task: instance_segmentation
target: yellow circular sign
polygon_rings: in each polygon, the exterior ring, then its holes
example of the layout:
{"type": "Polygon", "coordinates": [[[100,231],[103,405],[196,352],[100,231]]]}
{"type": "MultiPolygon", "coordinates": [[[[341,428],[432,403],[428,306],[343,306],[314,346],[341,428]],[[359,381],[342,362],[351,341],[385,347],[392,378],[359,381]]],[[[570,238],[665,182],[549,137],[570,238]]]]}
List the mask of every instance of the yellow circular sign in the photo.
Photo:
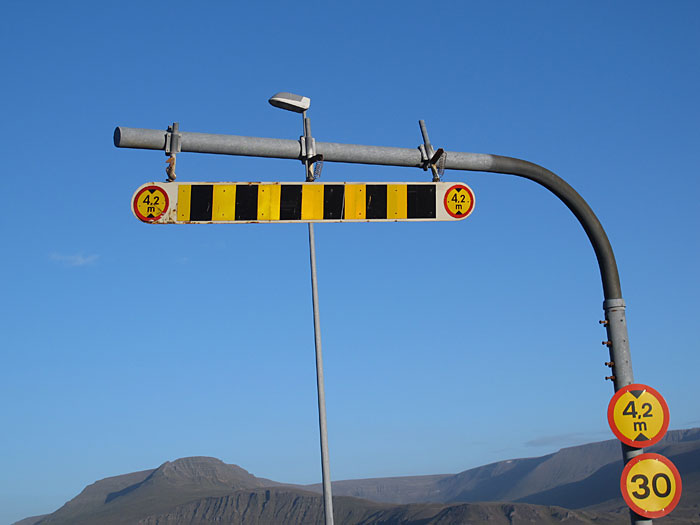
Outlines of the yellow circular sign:
{"type": "Polygon", "coordinates": [[[666,515],[674,509],[680,499],[682,488],[682,484],[679,472],[673,463],[662,455],[651,453],[645,453],[630,460],[624,468],[621,478],[621,489],[623,497],[631,509],[638,514],[647,518],[658,518],[666,515]]]}
{"type": "Polygon", "coordinates": [[[611,400],[608,409],[608,420],[611,428],[620,441],[630,446],[640,448],[650,446],[656,443],[664,436],[669,424],[669,414],[668,407],[663,397],[655,390],[647,385],[637,384],[631,384],[617,391],[611,400]]]}
{"type": "Polygon", "coordinates": [[[460,219],[467,217],[473,210],[474,204],[474,196],[471,189],[467,186],[463,184],[456,184],[448,189],[444,198],[444,205],[445,209],[450,216],[460,219]]]}
{"type": "Polygon", "coordinates": [[[153,222],[159,219],[169,208],[169,199],[166,191],[159,186],[151,185],[142,188],[138,191],[133,200],[133,209],[136,216],[141,220],[145,222],[153,222]]]}

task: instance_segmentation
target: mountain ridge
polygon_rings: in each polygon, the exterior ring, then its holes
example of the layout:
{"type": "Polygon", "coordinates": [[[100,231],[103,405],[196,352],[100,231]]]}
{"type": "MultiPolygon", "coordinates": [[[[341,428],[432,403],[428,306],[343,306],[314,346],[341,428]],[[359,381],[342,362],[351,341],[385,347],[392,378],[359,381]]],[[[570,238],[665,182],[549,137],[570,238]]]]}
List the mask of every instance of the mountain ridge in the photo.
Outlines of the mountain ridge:
{"type": "MultiPolygon", "coordinates": [[[[454,474],[333,481],[334,508],[338,524],[404,523],[417,525],[459,523],[486,518],[492,523],[515,523],[513,516],[526,517],[540,523],[577,523],[620,524],[628,522],[627,511],[619,492],[619,477],[622,467],[619,441],[610,440],[562,449],[542,457],[504,460],[454,474]]],[[[322,523],[322,505],[320,485],[291,485],[257,477],[237,465],[229,465],[216,458],[197,456],[165,462],[156,468],[102,479],[88,486],[54,513],[21,520],[14,525],[165,525],[196,525],[213,520],[219,523],[255,525],[322,523]]],[[[684,493],[678,508],[664,523],[700,523],[700,428],[671,431],[653,450],[673,460],[683,475],[684,493]]]]}
{"type": "Polygon", "coordinates": [[[258,488],[266,485],[266,481],[257,478],[237,465],[228,465],[219,459],[200,456],[167,461],[155,469],[103,479],[88,486],[81,493],[55,512],[35,522],[44,525],[67,523],[76,525],[107,522],[121,516],[136,519],[141,509],[147,508],[154,512],[164,512],[173,506],[186,502],[198,497],[223,495],[237,490],[258,488]]]}
{"type": "MultiPolygon", "coordinates": [[[[374,501],[393,503],[438,502],[446,503],[488,501],[512,501],[531,502],[527,498],[562,485],[577,483],[591,477],[600,469],[612,463],[618,469],[614,483],[617,488],[622,468],[620,442],[612,439],[603,441],[563,448],[556,452],[538,457],[503,460],[453,474],[333,481],[333,494],[364,498],[374,501]],[[411,491],[403,490],[407,485],[411,491]]],[[[700,428],[669,431],[660,442],[649,450],[669,457],[695,450],[700,454],[700,428]]],[[[320,483],[305,486],[308,490],[321,491],[320,483]]],[[[551,501],[546,504],[563,505],[551,501]]],[[[618,489],[613,493],[620,495],[618,489]]]]}

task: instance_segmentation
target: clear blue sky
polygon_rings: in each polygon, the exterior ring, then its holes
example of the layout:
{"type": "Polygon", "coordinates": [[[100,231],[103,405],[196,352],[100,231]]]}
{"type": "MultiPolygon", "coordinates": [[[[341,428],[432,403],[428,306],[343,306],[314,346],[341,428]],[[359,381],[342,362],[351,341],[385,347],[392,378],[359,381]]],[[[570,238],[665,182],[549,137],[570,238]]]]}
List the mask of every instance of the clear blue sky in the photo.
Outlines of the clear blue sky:
{"type": "MultiPolygon", "coordinates": [[[[2,118],[0,140],[3,191],[0,338],[0,523],[52,511],[97,479],[152,467],[183,456],[207,455],[240,465],[257,475],[287,482],[310,483],[320,480],[307,232],[305,225],[147,226],[133,218],[129,200],[139,184],[165,179],[163,152],[115,149],[111,136],[116,125],[161,129],[178,120],[182,130],[297,139],[301,120],[266,103],[276,91],[293,91],[310,97],[313,134],[321,141],[412,147],[421,142],[417,120],[425,119],[433,143],[448,150],[509,155],[539,163],[563,176],[591,204],[607,231],[619,262],[636,379],[657,388],[669,401],[672,428],[700,426],[697,385],[700,356],[698,329],[700,82],[700,4],[693,2],[302,2],[75,2],[6,4],[0,21],[2,118]]],[[[447,171],[445,180],[467,182],[477,194],[474,215],[458,223],[319,225],[316,229],[332,475],[334,479],[457,472],[496,460],[545,454],[566,446],[613,437],[604,414],[614,388],[606,380],[601,284],[593,251],[572,214],[541,186],[512,176],[447,171]]],[[[181,154],[176,167],[180,181],[297,181],[304,175],[297,161],[181,154]]],[[[323,181],[428,181],[418,169],[326,164],[323,181]]]]}

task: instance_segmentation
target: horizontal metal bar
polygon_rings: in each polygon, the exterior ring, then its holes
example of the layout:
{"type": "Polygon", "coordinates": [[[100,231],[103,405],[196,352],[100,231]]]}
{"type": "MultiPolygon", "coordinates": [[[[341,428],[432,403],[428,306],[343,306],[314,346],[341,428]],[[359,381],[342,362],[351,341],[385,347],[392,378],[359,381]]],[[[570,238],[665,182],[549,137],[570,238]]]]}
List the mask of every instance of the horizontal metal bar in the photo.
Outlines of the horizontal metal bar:
{"type": "MultiPolygon", "coordinates": [[[[282,139],[274,139],[227,135],[186,132],[181,132],[180,148],[182,152],[188,152],[220,154],[264,157],[298,159],[300,155],[300,146],[298,141],[282,139]]],[[[116,147],[127,148],[165,150],[167,132],[163,130],[117,127],[114,133],[114,143],[116,147]]]]}
{"type": "MultiPolygon", "coordinates": [[[[585,201],[569,184],[552,172],[538,165],[522,160],[503,156],[447,151],[445,169],[490,172],[515,175],[529,179],[547,188],[565,203],[578,219],[592,243],[600,267],[605,299],[622,298],[617,267],[608,238],[594,213],[585,201]]],[[[262,138],[228,135],[181,132],[181,152],[192,152],[302,160],[301,143],[295,140],[262,138]]],[[[323,154],[323,160],[329,162],[355,163],[420,168],[423,164],[419,149],[316,142],[316,154],[323,154]]],[[[165,150],[167,131],[124,127],[116,127],[114,134],[114,143],[116,147],[165,150]]]]}
{"type": "MultiPolygon", "coordinates": [[[[180,148],[182,152],[189,152],[301,160],[302,156],[300,143],[295,140],[266,138],[187,132],[181,132],[180,148]]],[[[323,155],[324,162],[357,163],[422,168],[422,161],[419,149],[360,145],[323,142],[316,142],[316,153],[323,155]]],[[[116,147],[142,149],[165,150],[167,131],[124,127],[116,127],[114,134],[114,143],[116,147]]],[[[491,161],[491,155],[464,153],[449,153],[445,168],[487,171],[491,161]]]]}

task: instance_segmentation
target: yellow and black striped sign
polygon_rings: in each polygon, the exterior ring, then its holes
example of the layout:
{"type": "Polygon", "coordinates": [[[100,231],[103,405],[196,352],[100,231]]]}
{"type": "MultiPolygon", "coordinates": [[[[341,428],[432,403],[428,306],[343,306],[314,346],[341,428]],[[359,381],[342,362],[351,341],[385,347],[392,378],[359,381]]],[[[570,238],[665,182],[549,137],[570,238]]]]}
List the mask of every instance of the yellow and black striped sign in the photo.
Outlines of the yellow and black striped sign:
{"type": "Polygon", "coordinates": [[[191,183],[172,182],[168,183],[150,183],[138,188],[132,200],[132,211],[143,222],[162,224],[218,223],[294,222],[440,221],[463,219],[471,213],[474,203],[473,191],[464,184],[435,182],[417,183],[257,183],[191,183]],[[168,208],[150,215],[143,212],[149,203],[141,202],[159,191],[167,195],[168,208]],[[447,200],[455,195],[461,199],[459,208],[447,200]]]}

